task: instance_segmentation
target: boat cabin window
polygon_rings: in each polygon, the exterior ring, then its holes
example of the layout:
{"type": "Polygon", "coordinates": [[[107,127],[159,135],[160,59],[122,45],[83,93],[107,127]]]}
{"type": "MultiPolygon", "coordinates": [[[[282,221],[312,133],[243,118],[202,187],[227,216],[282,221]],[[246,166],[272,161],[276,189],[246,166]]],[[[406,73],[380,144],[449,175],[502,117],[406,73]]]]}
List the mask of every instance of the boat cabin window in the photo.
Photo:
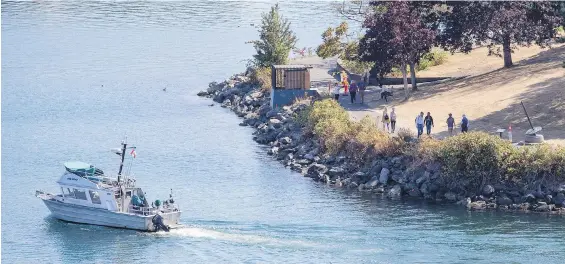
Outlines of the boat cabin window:
{"type": "Polygon", "coordinates": [[[63,190],[63,195],[64,197],[75,198],[74,192],[70,190],[72,189],[69,188],[62,188],[63,190]]]}
{"type": "Polygon", "coordinates": [[[89,192],[91,199],[92,203],[97,204],[101,204],[100,196],[99,196],[98,192],[89,190],[89,192]]]}
{"type": "Polygon", "coordinates": [[[77,189],[74,189],[74,194],[76,199],[87,200],[87,197],[85,192],[77,189]]]}

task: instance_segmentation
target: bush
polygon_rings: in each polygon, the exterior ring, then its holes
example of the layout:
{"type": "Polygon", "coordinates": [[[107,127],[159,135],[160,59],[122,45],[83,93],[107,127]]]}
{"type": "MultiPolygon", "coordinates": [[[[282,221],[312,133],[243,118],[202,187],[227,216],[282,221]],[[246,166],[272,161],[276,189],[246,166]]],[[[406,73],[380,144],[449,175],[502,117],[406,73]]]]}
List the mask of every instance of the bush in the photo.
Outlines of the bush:
{"type": "Polygon", "coordinates": [[[315,102],[315,103],[309,115],[308,120],[310,130],[319,136],[322,144],[329,154],[335,154],[342,150],[346,141],[351,133],[351,124],[348,113],[334,100],[327,99],[315,102]]]}
{"type": "Polygon", "coordinates": [[[410,142],[414,139],[416,134],[409,129],[405,128],[400,128],[397,133],[398,137],[406,142],[410,142]]]}
{"type": "Polygon", "coordinates": [[[416,71],[422,71],[428,69],[429,67],[436,66],[440,65],[448,61],[448,53],[445,51],[437,50],[439,51],[433,51],[429,53],[424,54],[420,60],[419,64],[416,67],[416,71]]]}
{"type": "Polygon", "coordinates": [[[503,167],[505,172],[506,180],[516,182],[536,183],[539,181],[565,181],[565,148],[563,147],[552,146],[545,144],[537,146],[527,147],[516,149],[508,156],[503,167]]]}
{"type": "Polygon", "coordinates": [[[491,182],[498,182],[503,171],[504,161],[514,149],[510,143],[498,137],[481,132],[471,132],[448,138],[440,146],[439,155],[439,159],[443,165],[442,176],[454,187],[461,187],[464,189],[474,188],[479,189],[485,184],[491,182]]]}
{"type": "Polygon", "coordinates": [[[379,130],[374,120],[367,116],[358,122],[351,121],[347,112],[333,99],[327,99],[315,102],[312,108],[309,112],[308,121],[308,128],[318,136],[326,153],[332,155],[344,151],[352,158],[356,160],[363,160],[375,154],[393,155],[401,151],[402,142],[394,141],[385,133],[379,130]]]}
{"type": "Polygon", "coordinates": [[[254,69],[254,70],[251,75],[251,78],[252,82],[259,86],[263,91],[270,91],[271,87],[271,68],[269,67],[261,67],[254,69]]]}

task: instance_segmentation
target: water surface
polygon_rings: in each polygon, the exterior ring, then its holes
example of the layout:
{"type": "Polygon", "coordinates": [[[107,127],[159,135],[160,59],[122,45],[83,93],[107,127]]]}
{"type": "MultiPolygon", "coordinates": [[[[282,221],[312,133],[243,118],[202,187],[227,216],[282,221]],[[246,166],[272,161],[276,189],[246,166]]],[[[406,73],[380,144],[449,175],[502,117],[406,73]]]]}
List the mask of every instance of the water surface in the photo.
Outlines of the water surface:
{"type": "MultiPolygon", "coordinates": [[[[252,141],[251,129],[237,126],[239,119],[227,110],[208,106],[211,102],[195,96],[196,92],[206,88],[208,82],[222,79],[245,69],[245,62],[253,53],[253,48],[243,42],[256,39],[261,12],[268,10],[270,2],[248,1],[134,2],[29,1],[23,2],[2,1],[2,261],[7,263],[122,263],[134,261],[145,263],[513,263],[562,263],[565,256],[565,222],[563,218],[530,214],[470,213],[455,207],[365,197],[311,182],[266,157],[264,149],[252,141]],[[138,147],[133,172],[152,200],[167,197],[171,186],[184,212],[182,220],[188,227],[168,233],[156,234],[66,223],[53,219],[42,202],[34,196],[35,190],[57,191],[56,181],[63,171],[62,162],[80,160],[95,164],[114,174],[118,168],[118,158],[108,150],[117,146],[126,132],[130,142],[138,147]]],[[[327,1],[283,1],[281,7],[299,38],[299,47],[313,47],[320,42],[320,35],[327,26],[339,24],[340,20],[327,1]]]]}

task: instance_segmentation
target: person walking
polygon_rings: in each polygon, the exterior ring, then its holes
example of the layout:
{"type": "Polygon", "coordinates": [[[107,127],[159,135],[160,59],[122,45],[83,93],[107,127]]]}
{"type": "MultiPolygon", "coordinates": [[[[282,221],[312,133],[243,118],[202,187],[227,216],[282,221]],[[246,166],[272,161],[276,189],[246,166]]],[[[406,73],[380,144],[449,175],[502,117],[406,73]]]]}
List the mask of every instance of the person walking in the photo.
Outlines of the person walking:
{"type": "Polygon", "coordinates": [[[429,137],[431,133],[431,128],[434,126],[433,119],[430,113],[431,112],[427,112],[427,114],[425,118],[424,117],[424,121],[426,128],[426,132],[429,137]]]}
{"type": "Polygon", "coordinates": [[[349,91],[351,98],[351,104],[354,104],[356,101],[356,96],[358,89],[357,83],[353,80],[352,79],[351,85],[349,91]]]}
{"type": "Polygon", "coordinates": [[[333,92],[334,96],[334,99],[339,102],[339,93],[341,88],[338,82],[336,82],[335,85],[333,92]]]}
{"type": "Polygon", "coordinates": [[[394,133],[395,132],[396,122],[396,115],[395,108],[393,107],[390,114],[391,126],[391,133],[394,133]]]}
{"type": "Polygon", "coordinates": [[[359,92],[358,90],[358,92],[360,96],[361,102],[361,104],[364,104],[364,96],[367,83],[365,81],[361,81],[358,85],[359,92]]]}
{"type": "Polygon", "coordinates": [[[416,117],[415,121],[417,129],[417,137],[420,138],[420,137],[423,133],[424,119],[424,113],[422,112],[416,117]]]}
{"type": "Polygon", "coordinates": [[[465,114],[462,115],[461,128],[461,132],[464,133],[468,132],[468,129],[469,121],[466,116],[465,114]]]}
{"type": "Polygon", "coordinates": [[[448,131],[451,137],[452,135],[453,137],[454,126],[455,122],[454,118],[453,118],[451,113],[448,114],[449,117],[448,117],[446,122],[448,127],[448,131]]]}
{"type": "Polygon", "coordinates": [[[390,115],[389,117],[387,109],[385,106],[383,113],[382,120],[383,126],[383,130],[390,133],[390,126],[389,128],[390,120],[390,115]]]}

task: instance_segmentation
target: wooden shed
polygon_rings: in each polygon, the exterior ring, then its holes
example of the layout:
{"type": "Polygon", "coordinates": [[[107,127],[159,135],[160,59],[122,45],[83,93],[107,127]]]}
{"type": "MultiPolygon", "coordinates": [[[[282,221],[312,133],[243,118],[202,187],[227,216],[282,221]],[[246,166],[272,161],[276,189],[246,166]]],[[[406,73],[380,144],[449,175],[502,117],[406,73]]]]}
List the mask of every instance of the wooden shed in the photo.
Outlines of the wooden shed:
{"type": "Polygon", "coordinates": [[[309,69],[313,67],[302,65],[271,65],[271,107],[281,106],[291,104],[297,97],[313,96],[316,91],[311,90],[310,74],[309,69]]]}

